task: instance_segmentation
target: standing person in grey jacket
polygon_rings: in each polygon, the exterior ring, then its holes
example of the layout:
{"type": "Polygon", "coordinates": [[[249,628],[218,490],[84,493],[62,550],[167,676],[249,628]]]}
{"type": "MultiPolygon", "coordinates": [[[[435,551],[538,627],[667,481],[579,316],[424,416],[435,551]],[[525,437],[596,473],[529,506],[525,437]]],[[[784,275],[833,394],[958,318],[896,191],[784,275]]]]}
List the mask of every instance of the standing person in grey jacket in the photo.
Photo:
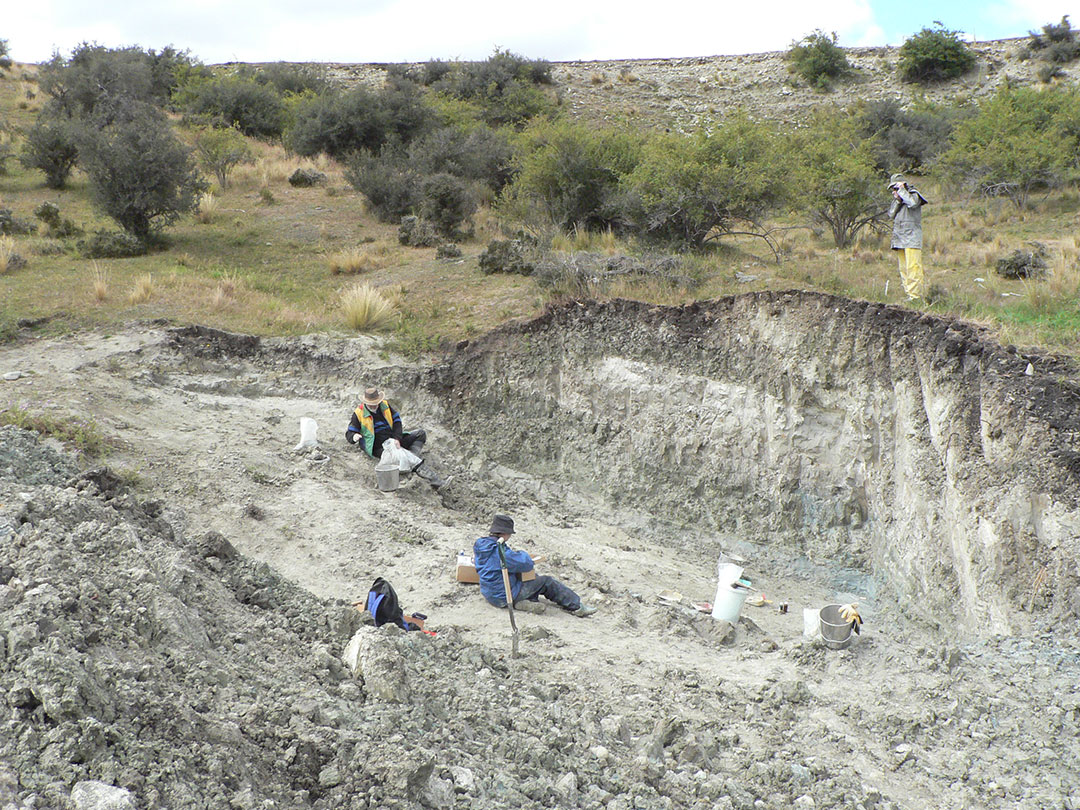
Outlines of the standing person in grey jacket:
{"type": "Polygon", "coordinates": [[[899,269],[908,301],[921,299],[924,279],[922,260],[922,206],[928,202],[918,190],[908,184],[902,174],[893,174],[890,179],[889,188],[894,198],[889,214],[893,221],[891,248],[900,252],[899,257],[899,269]]]}

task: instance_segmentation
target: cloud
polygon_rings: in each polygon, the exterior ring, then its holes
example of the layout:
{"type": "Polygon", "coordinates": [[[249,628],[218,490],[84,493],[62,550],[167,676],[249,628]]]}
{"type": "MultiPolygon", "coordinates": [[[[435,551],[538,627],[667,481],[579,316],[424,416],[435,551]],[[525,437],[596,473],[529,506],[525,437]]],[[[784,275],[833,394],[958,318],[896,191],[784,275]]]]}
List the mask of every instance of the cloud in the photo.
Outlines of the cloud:
{"type": "Polygon", "coordinates": [[[44,0],[36,4],[20,3],[6,16],[4,30],[16,59],[40,62],[56,49],[66,54],[81,41],[96,41],[111,47],[136,44],[156,48],[169,44],[188,49],[204,61],[421,61],[432,57],[482,59],[498,45],[530,57],[557,60],[698,56],[780,50],[815,29],[838,32],[841,44],[872,44],[881,34],[868,0],[841,0],[823,5],[787,0],[767,0],[739,5],[691,0],[671,0],[661,6],[625,0],[551,0],[541,7],[509,4],[502,0],[411,0],[330,0],[302,5],[290,0],[160,0],[156,2],[122,0],[88,3],[83,0],[44,0]]]}

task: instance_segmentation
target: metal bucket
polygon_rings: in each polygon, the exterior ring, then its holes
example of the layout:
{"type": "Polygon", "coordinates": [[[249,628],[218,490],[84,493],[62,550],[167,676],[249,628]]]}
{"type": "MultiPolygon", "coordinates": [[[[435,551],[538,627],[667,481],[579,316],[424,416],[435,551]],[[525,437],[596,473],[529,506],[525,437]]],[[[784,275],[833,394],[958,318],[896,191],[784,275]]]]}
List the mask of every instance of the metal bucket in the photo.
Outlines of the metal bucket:
{"type": "Polygon", "coordinates": [[[819,616],[821,636],[825,645],[832,649],[843,649],[850,645],[853,633],[852,628],[852,622],[844,620],[840,612],[841,605],[828,605],[821,609],[819,616]]]}
{"type": "Polygon", "coordinates": [[[378,490],[386,492],[395,491],[399,485],[399,481],[400,471],[397,465],[384,465],[380,464],[375,467],[378,490]]]}

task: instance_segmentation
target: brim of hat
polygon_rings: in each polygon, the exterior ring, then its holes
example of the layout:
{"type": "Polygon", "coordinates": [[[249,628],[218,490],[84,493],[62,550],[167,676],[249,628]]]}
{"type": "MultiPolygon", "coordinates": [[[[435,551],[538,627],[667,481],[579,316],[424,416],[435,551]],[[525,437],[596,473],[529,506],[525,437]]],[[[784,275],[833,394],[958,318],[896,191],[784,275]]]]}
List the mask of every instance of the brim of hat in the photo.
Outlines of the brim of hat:
{"type": "Polygon", "coordinates": [[[368,405],[373,407],[377,407],[382,401],[381,399],[373,400],[365,399],[362,400],[363,404],[368,405]]]}

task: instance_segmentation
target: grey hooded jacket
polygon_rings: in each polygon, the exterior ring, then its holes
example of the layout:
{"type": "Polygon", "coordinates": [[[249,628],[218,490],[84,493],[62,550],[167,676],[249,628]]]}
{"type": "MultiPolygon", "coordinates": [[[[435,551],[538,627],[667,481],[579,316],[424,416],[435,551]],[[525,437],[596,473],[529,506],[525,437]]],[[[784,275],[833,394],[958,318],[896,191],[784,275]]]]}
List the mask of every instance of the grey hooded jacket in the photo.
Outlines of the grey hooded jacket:
{"type": "Polygon", "coordinates": [[[927,201],[919,191],[913,188],[901,188],[898,192],[900,199],[894,199],[888,215],[893,219],[893,227],[891,245],[891,249],[917,248],[922,249],[922,221],[921,208],[927,201]]]}

